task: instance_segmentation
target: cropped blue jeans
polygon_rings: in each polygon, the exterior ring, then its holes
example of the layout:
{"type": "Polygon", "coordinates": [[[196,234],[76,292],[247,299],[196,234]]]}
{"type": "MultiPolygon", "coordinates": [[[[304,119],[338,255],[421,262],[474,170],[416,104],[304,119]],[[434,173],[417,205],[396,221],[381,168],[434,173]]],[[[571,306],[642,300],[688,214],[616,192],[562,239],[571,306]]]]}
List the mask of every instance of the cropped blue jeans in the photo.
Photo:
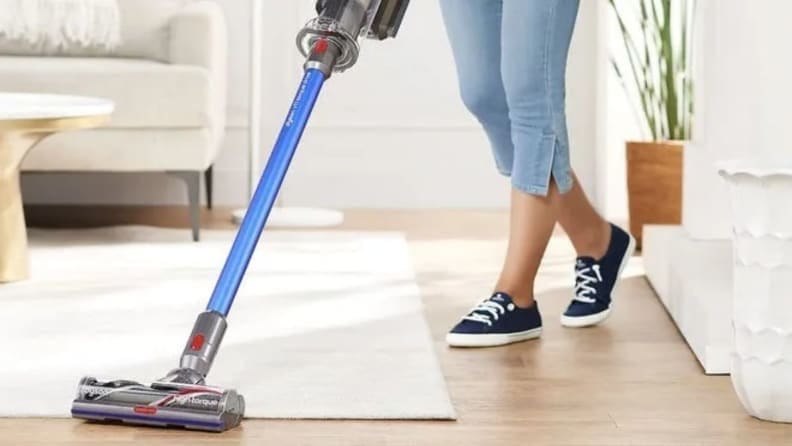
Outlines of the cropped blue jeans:
{"type": "Polygon", "coordinates": [[[513,187],[527,193],[546,197],[552,177],[561,193],[569,191],[573,184],[565,106],[565,82],[568,52],[579,8],[579,0],[440,0],[444,19],[454,54],[463,102],[483,126],[492,147],[497,168],[502,174],[510,177],[513,187]]]}

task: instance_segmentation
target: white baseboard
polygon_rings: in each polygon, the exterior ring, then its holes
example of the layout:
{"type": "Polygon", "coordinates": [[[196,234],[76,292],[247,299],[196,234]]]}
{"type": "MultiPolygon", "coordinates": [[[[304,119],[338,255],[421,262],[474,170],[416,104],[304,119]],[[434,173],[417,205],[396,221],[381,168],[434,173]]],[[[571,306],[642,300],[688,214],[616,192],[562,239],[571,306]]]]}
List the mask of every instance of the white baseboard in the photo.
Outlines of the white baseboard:
{"type": "Polygon", "coordinates": [[[733,334],[731,325],[732,309],[732,249],[730,240],[693,240],[681,226],[667,226],[651,225],[644,228],[643,253],[646,272],[650,282],[707,374],[728,374],[730,370],[730,359],[733,343],[733,334]]]}

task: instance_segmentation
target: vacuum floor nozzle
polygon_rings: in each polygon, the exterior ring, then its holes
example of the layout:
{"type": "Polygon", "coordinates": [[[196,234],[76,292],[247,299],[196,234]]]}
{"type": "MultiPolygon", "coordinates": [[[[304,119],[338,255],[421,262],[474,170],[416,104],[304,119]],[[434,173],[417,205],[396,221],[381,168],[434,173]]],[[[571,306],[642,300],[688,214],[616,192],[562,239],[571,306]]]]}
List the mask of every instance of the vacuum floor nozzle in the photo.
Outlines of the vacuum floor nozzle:
{"type": "Polygon", "coordinates": [[[78,394],[72,405],[72,417],[101,422],[118,422],[128,424],[162,427],[178,427],[186,429],[216,432],[222,432],[238,426],[243,418],[245,406],[244,398],[235,391],[208,386],[158,382],[147,386],[136,382],[120,380],[103,382],[91,377],[81,379],[78,389],[78,394]]]}

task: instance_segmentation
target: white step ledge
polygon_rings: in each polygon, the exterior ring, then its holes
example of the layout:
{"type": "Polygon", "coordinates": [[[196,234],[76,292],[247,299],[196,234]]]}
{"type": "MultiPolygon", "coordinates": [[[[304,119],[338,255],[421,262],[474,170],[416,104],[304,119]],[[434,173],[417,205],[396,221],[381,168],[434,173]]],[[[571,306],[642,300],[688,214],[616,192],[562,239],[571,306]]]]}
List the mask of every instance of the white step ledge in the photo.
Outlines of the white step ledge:
{"type": "Polygon", "coordinates": [[[730,240],[693,240],[681,226],[650,225],[643,229],[643,254],[646,273],[654,289],[707,374],[728,374],[730,370],[731,355],[733,348],[732,311],[733,306],[732,279],[732,245],[730,240]]]}

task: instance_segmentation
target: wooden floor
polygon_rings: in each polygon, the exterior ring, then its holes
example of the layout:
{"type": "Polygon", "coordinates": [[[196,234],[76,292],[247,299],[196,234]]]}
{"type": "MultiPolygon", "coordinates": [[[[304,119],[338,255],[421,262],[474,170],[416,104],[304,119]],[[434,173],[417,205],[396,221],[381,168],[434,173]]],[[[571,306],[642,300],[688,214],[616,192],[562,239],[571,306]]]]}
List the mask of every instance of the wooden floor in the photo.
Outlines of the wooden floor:
{"type": "MultiPolygon", "coordinates": [[[[546,328],[542,340],[488,350],[450,350],[441,342],[445,331],[488,288],[499,265],[494,260],[480,265],[470,262],[478,253],[456,252],[451,246],[472,246],[484,239],[490,245],[502,238],[507,225],[505,214],[482,212],[350,212],[344,229],[401,230],[407,232],[436,347],[459,418],[457,422],[265,421],[246,421],[241,428],[221,435],[147,429],[99,426],[68,420],[0,420],[0,444],[17,445],[139,444],[168,446],[184,444],[207,445],[479,445],[792,445],[792,426],[759,422],[744,414],[735,396],[728,377],[706,377],[642,276],[628,279],[617,292],[617,310],[605,326],[575,331],[561,328],[556,319],[571,294],[570,288],[552,289],[539,295],[546,328]],[[469,279],[448,271],[460,271],[459,263],[470,269],[469,279]],[[451,243],[467,239],[470,244],[451,243]]],[[[157,211],[113,211],[123,222],[173,225],[181,213],[168,209],[157,211]]],[[[52,210],[36,209],[29,214],[33,223],[50,225],[63,219],[53,217],[52,210]]],[[[226,212],[204,215],[207,227],[229,227],[226,212]]],[[[90,219],[103,211],[89,210],[80,213],[82,219],[90,219]]]]}

